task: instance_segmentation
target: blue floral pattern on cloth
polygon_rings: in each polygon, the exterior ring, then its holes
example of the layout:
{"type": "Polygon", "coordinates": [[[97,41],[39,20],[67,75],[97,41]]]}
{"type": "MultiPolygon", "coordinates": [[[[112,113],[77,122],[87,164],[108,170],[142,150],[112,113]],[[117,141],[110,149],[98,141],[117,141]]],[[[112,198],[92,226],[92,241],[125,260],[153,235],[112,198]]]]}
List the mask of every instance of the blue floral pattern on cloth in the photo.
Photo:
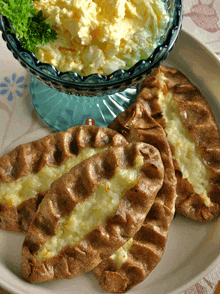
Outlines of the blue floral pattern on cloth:
{"type": "Polygon", "coordinates": [[[23,97],[22,91],[20,90],[25,89],[29,86],[28,85],[23,83],[24,79],[24,76],[19,76],[18,78],[16,73],[13,73],[10,78],[8,77],[4,77],[4,82],[0,83],[0,95],[8,95],[7,98],[8,101],[12,101],[14,99],[15,95],[19,97],[23,97]]]}

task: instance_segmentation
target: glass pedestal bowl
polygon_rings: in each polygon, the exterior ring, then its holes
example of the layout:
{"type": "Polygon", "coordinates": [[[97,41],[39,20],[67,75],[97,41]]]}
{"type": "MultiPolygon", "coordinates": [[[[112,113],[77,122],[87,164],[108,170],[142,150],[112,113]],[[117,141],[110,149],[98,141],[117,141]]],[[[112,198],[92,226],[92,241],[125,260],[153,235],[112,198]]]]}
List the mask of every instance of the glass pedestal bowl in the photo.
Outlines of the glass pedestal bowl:
{"type": "Polygon", "coordinates": [[[158,45],[154,50],[148,59],[141,60],[128,70],[118,70],[109,75],[94,74],[87,76],[82,76],[74,72],[67,72],[63,73],[59,71],[53,66],[45,63],[41,63],[32,52],[25,50],[21,45],[15,34],[11,33],[10,28],[10,23],[8,19],[0,15],[0,28],[3,38],[13,55],[28,72],[32,75],[30,89],[33,104],[39,116],[50,126],[56,131],[62,131],[72,126],[86,124],[94,124],[98,126],[107,126],[117,115],[128,107],[134,100],[137,94],[138,85],[153,69],[157,68],[160,64],[167,56],[173,47],[180,31],[182,18],[182,0],[165,0],[170,16],[170,20],[162,38],[158,40],[158,45]]]}

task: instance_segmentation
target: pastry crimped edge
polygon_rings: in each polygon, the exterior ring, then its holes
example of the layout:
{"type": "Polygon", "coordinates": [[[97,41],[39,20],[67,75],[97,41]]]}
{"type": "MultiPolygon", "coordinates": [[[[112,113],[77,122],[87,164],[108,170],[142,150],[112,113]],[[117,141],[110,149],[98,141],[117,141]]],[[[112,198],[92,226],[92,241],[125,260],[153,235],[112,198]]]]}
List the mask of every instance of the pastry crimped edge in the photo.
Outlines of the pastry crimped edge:
{"type": "Polygon", "coordinates": [[[143,281],[151,272],[159,262],[165,250],[170,224],[174,216],[175,211],[176,189],[176,180],[170,147],[166,139],[166,135],[163,129],[148,113],[143,103],[134,103],[114,120],[108,127],[116,130],[124,135],[129,142],[134,142],[139,141],[148,143],[157,148],[160,152],[164,168],[164,180],[163,185],[156,196],[155,200],[140,229],[133,238],[133,243],[131,248],[128,252],[128,258],[119,269],[114,260],[110,257],[101,262],[93,271],[101,286],[105,291],[112,292],[123,293],[128,291],[133,287],[143,281]]]}
{"type": "MultiPolygon", "coordinates": [[[[201,93],[189,80],[185,75],[175,68],[164,66],[160,66],[144,80],[141,86],[141,91],[135,101],[142,101],[147,109],[150,115],[165,128],[166,124],[162,114],[161,109],[157,101],[158,97],[157,92],[160,86],[158,79],[158,75],[162,72],[167,79],[166,88],[174,94],[174,98],[177,103],[179,112],[183,126],[187,129],[197,146],[201,151],[202,157],[204,164],[210,173],[209,183],[210,187],[208,194],[211,204],[207,206],[200,195],[194,191],[193,187],[187,178],[183,178],[182,174],[177,161],[174,157],[175,172],[177,179],[177,189],[176,212],[196,221],[203,222],[209,222],[217,218],[220,213],[220,135],[218,127],[211,109],[205,98],[201,93]]],[[[175,155],[175,149],[171,144],[171,150],[175,155]]]]}
{"type": "Polygon", "coordinates": [[[22,261],[21,272],[24,278],[29,282],[36,283],[61,279],[69,279],[91,270],[103,260],[113,253],[138,231],[147,214],[153,203],[158,191],[162,187],[164,176],[164,168],[159,151],[154,147],[148,144],[142,143],[130,144],[119,147],[112,147],[87,159],[74,167],[51,185],[50,189],[39,206],[33,220],[30,225],[22,247],[22,261]],[[118,207],[113,215],[107,217],[105,221],[100,225],[87,234],[75,246],[66,245],[58,254],[48,259],[38,260],[36,257],[43,244],[47,242],[52,236],[56,235],[57,226],[61,218],[68,216],[77,204],[89,198],[92,194],[95,188],[102,180],[109,179],[114,175],[118,167],[128,168],[134,165],[135,155],[141,154],[144,158],[144,164],[138,174],[137,181],[134,187],[129,189],[123,196],[118,207]]]}
{"type": "MultiPolygon", "coordinates": [[[[26,176],[32,173],[37,173],[46,165],[58,167],[69,158],[77,155],[82,149],[87,147],[96,148],[103,148],[111,146],[127,145],[127,142],[123,136],[114,131],[104,127],[100,127],[83,125],[83,126],[72,127],[65,131],[51,134],[39,140],[20,145],[10,152],[0,158],[0,183],[13,182],[21,177],[26,176]]],[[[0,229],[18,232],[26,232],[31,221],[39,205],[47,191],[43,191],[34,197],[24,201],[20,205],[16,207],[12,205],[9,206],[0,202],[0,229]]]]}

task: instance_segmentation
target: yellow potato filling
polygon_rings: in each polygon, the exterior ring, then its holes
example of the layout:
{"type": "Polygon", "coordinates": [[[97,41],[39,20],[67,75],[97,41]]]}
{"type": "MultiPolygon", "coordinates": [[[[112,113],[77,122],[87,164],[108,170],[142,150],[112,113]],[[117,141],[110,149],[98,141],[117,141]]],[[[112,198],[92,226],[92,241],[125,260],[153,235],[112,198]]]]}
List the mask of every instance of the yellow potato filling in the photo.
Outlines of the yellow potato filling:
{"type": "Polygon", "coordinates": [[[110,256],[110,258],[114,260],[114,261],[117,265],[118,268],[120,268],[124,262],[126,262],[128,257],[128,253],[131,248],[133,244],[133,238],[130,238],[123,246],[118,249],[115,253],[110,256]]]}
{"type": "Polygon", "coordinates": [[[108,216],[114,215],[119,205],[124,194],[130,189],[135,186],[137,182],[138,174],[144,163],[144,159],[142,155],[138,155],[135,161],[135,165],[131,168],[124,169],[122,168],[117,168],[114,176],[109,180],[103,180],[95,189],[94,193],[86,200],[77,204],[69,216],[60,220],[57,228],[56,235],[43,245],[36,258],[39,260],[47,259],[57,255],[66,245],[74,246],[82,240],[82,238],[98,226],[99,226],[105,221],[108,216]]]}
{"type": "Polygon", "coordinates": [[[31,174],[24,176],[20,178],[15,181],[7,183],[0,183],[0,202],[10,206],[11,205],[16,206],[20,205],[24,201],[34,197],[39,193],[49,189],[51,183],[60,177],[65,173],[69,171],[70,169],[84,160],[99,152],[104,151],[104,148],[83,148],[77,156],[72,157],[68,159],[59,166],[57,167],[47,165],[42,168],[37,174],[31,174]]]}
{"type": "Polygon", "coordinates": [[[209,173],[208,169],[204,165],[200,149],[196,145],[196,144],[190,135],[187,128],[186,129],[182,123],[181,118],[179,114],[177,102],[173,98],[173,94],[170,92],[164,95],[163,90],[162,90],[166,82],[166,78],[162,72],[159,77],[161,87],[158,93],[158,101],[162,111],[162,114],[165,120],[166,124],[166,129],[168,140],[175,148],[175,153],[174,157],[177,161],[184,178],[187,178],[193,186],[195,192],[199,194],[203,198],[205,205],[209,206],[211,202],[209,197],[207,196],[209,188],[209,173]]]}

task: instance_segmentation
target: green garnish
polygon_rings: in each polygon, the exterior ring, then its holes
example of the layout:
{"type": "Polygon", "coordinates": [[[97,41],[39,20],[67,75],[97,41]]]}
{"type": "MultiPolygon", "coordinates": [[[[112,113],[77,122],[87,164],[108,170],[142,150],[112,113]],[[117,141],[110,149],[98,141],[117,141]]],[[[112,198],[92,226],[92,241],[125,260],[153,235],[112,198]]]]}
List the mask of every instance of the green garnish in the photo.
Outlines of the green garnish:
{"type": "Polygon", "coordinates": [[[50,24],[45,22],[42,11],[36,12],[33,5],[33,0],[0,0],[0,14],[8,18],[11,22],[12,26],[15,30],[10,31],[17,34],[16,35],[19,39],[22,46],[26,49],[35,53],[38,51],[36,46],[40,44],[43,45],[50,41],[54,41],[56,38],[57,32],[51,28],[50,24]]]}

